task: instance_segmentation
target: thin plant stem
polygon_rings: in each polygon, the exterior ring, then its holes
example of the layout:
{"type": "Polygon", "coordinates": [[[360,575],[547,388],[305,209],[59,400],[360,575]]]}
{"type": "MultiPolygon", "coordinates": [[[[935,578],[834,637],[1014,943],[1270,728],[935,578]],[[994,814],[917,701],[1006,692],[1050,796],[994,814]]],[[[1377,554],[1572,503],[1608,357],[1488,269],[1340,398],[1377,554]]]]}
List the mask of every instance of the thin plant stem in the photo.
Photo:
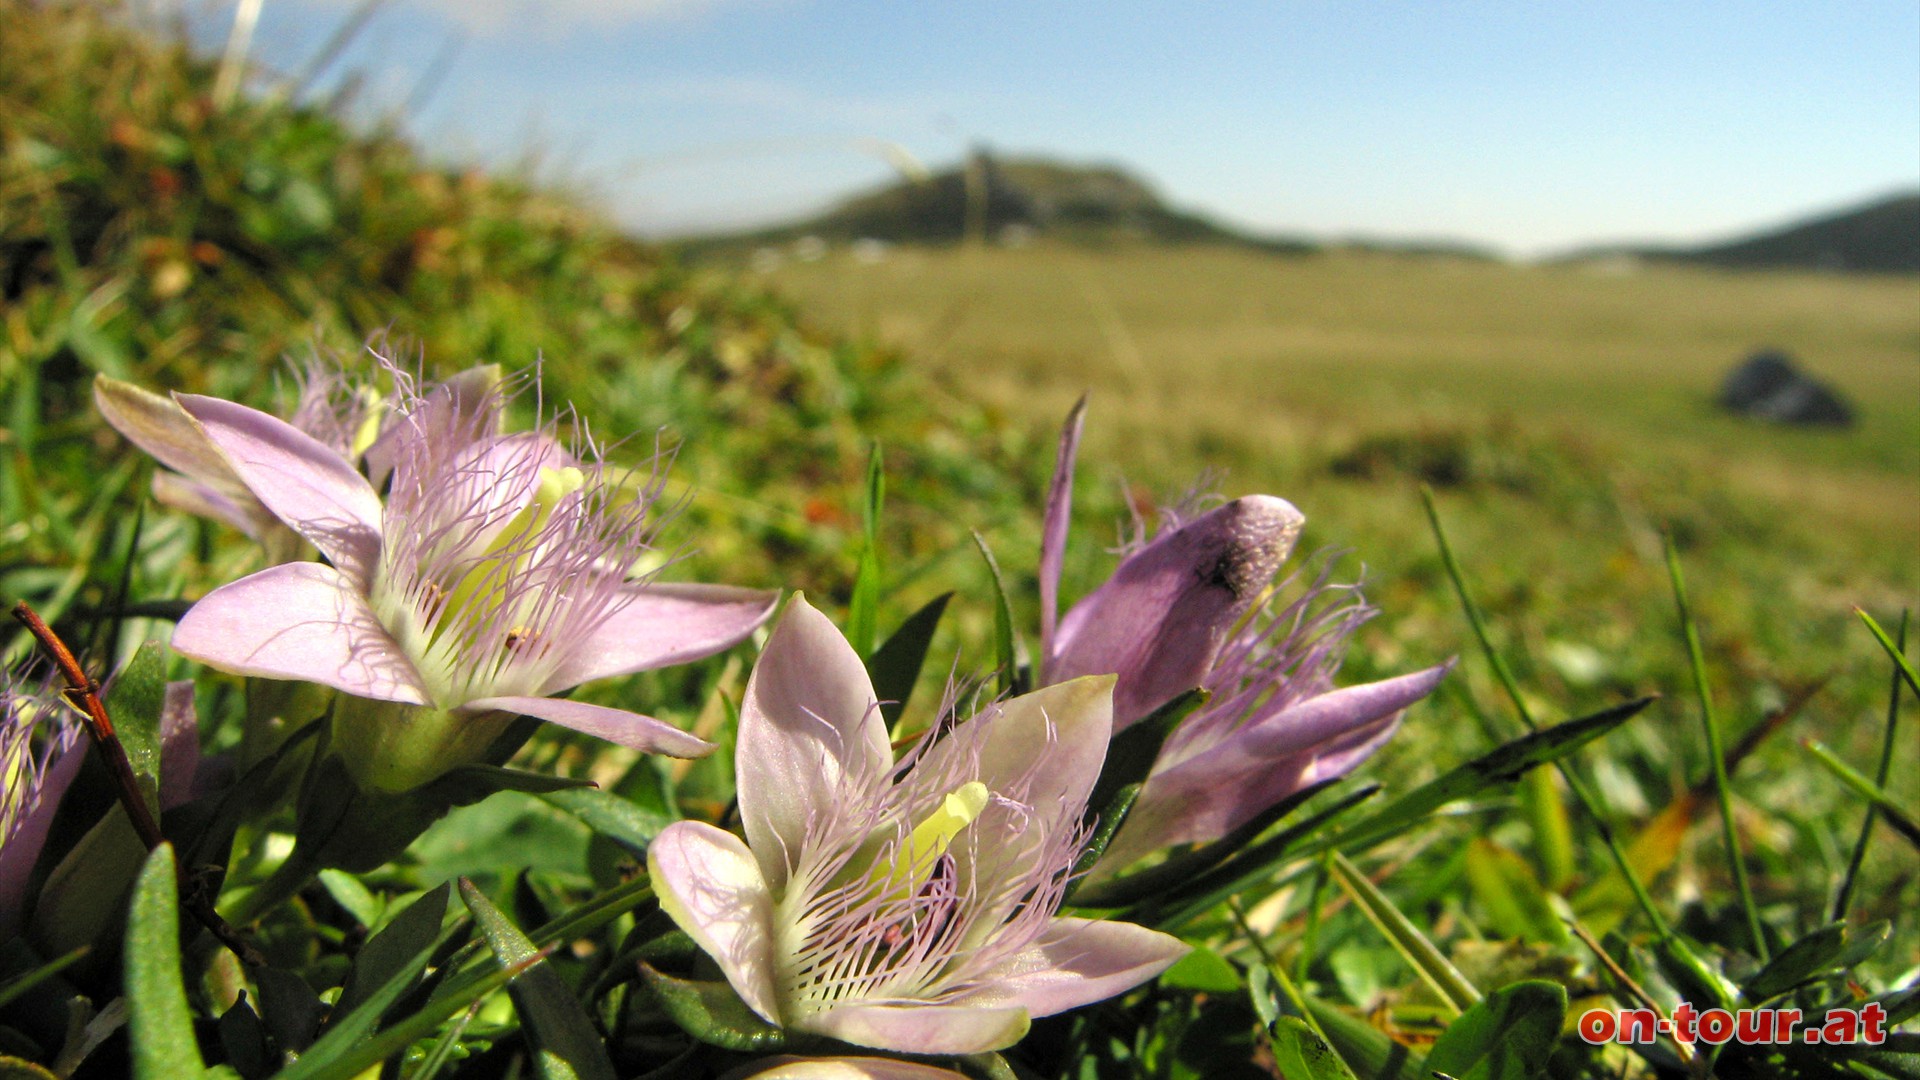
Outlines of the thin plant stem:
{"type": "MultiPolygon", "coordinates": [[[[1832,911],[1832,921],[1844,921],[1850,907],[1859,872],[1862,867],[1878,812],[1877,806],[1870,802],[1832,911]]],[[[1876,784],[1884,791],[1889,780],[1894,749],[1903,677],[1896,665],[1892,673],[1882,750],[1876,774],[1876,784]]],[[[1911,611],[1903,611],[1897,635],[1897,646],[1903,655],[1906,648],[1911,611]]]]}
{"type": "Polygon", "coordinates": [[[1722,735],[1712,703],[1701,640],[1692,614],[1676,547],[1669,535],[1665,544],[1666,560],[1678,610],[1682,632],[1689,656],[1706,738],[1729,861],[1742,906],[1755,955],[1765,962],[1770,954],[1738,842],[1722,735]]]}
{"type": "MultiPolygon", "coordinates": [[[[1467,590],[1463,572],[1452,550],[1439,517],[1431,488],[1422,485],[1422,497],[1446,570],[1481,649],[1524,724],[1531,731],[1539,728],[1523,698],[1511,671],[1493,645],[1480,611],[1467,590]]],[[[1661,939],[1672,935],[1671,927],[1653,904],[1652,898],[1631,865],[1607,817],[1603,814],[1598,801],[1565,758],[1554,763],[1591,822],[1640,909],[1661,939]]]]}
{"type": "Polygon", "coordinates": [[[1260,957],[1266,969],[1304,1021],[1322,1041],[1331,1046],[1331,1041],[1308,1006],[1305,997],[1289,975],[1267,948],[1263,939],[1247,920],[1239,899],[1235,897],[1227,901],[1228,910],[1234,922],[1260,957]]]}

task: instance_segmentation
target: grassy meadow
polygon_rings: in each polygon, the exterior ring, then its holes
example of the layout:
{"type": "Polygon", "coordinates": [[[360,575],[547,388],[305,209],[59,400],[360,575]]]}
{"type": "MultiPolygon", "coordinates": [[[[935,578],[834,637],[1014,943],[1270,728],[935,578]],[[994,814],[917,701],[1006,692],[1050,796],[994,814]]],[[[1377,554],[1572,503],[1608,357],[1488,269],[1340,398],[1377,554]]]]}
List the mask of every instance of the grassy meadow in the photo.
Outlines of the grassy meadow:
{"type": "MultiPolygon", "coordinates": [[[[688,263],[622,234],[578,199],[529,179],[434,164],[395,129],[365,130],[272,90],[218,102],[216,62],[93,3],[0,3],[0,595],[37,607],[97,679],[144,656],[143,679],[194,679],[205,751],[233,753],[252,719],[248,681],[155,649],[190,602],[261,564],[255,544],[149,497],[154,466],[94,412],[95,376],[284,408],[291,360],[328,350],[365,373],[369,340],[430,375],[487,363],[542,375],[546,407],[571,400],[619,464],[675,449],[665,577],[802,591],[834,620],[886,635],[943,592],[956,595],[927,652],[906,727],[929,721],[946,676],[983,676],[1036,627],[1040,517],[1060,420],[1090,391],[1063,597],[1069,604],[1107,577],[1121,525],[1195,489],[1282,494],[1309,517],[1296,567],[1338,548],[1380,614],[1357,635],[1340,682],[1382,678],[1460,656],[1461,666],[1357,775],[1185,882],[1120,909],[1162,919],[1200,951],[1137,993],[1035,1025],[1045,1038],[955,1064],[973,1077],[1271,1077],[1308,1016],[1364,1075],[1428,1076],[1407,1053],[1487,1039],[1434,972],[1497,994],[1535,976],[1565,1005],[1629,999],[1561,919],[1577,916],[1665,1007],[1728,990],[1812,1009],[1869,996],[1920,1011],[1920,858],[1889,828],[1875,832],[1849,904],[1833,912],[1866,804],[1818,766],[1800,740],[1815,737],[1871,776],[1886,732],[1889,662],[1853,614],[1859,604],[1891,629],[1920,599],[1920,282],[1912,278],[1547,267],[1353,253],[1284,256],[1202,246],[895,249],[877,263],[842,252],[761,272],[688,263]],[[1569,758],[1648,887],[1656,919],[1635,906],[1594,821],[1551,770],[1492,771],[1396,819],[1397,800],[1524,730],[1471,633],[1421,501],[1427,487],[1522,701],[1543,726],[1658,693],[1650,709],[1569,758]],[[1724,371],[1760,345],[1786,348],[1859,405],[1857,429],[1795,432],[1724,417],[1710,403],[1724,371]],[[1780,978],[1758,977],[1709,782],[1713,772],[1663,549],[1670,537],[1690,586],[1711,697],[1731,745],[1732,818],[1774,952],[1805,940],[1780,978]],[[868,523],[874,446],[884,461],[884,512],[868,523]],[[1003,591],[970,539],[994,551],[1003,591]]],[[[268,1028],[298,1012],[311,1027],[364,963],[432,965],[421,992],[343,1007],[295,1065],[301,1076],[567,1075],[533,1052],[558,1007],[611,1075],[718,1075],[779,1044],[758,1028],[700,1028],[640,975],[639,956],[692,976],[700,954],[670,939],[642,869],[649,840],[676,818],[731,822],[737,794],[730,742],[753,649],[590,686],[583,702],[635,706],[723,744],[703,762],[670,764],[547,726],[511,758],[518,768],[602,784],[586,803],[507,793],[452,813],[391,862],[306,883],[241,925],[300,994],[263,1005],[268,1028]],[[479,971],[488,899],[555,950],[514,998],[448,973],[479,971]],[[467,905],[376,943],[464,875],[467,905]]],[[[252,1080],[287,1064],[236,1015],[268,985],[190,931],[186,959],[139,943],[173,944],[174,880],[150,864],[129,939],[125,904],[100,900],[84,957],[24,934],[0,941],[0,1075],[128,1075],[133,1053],[199,1045],[252,1080]],[[79,1020],[124,995],[136,998],[132,1038],[79,1020]]],[[[159,822],[171,843],[207,843],[222,911],[277,879],[305,810],[280,797],[252,809],[238,840],[176,810],[159,822]]],[[[64,800],[36,876],[103,874],[121,897],[133,876],[82,843],[121,810],[104,768],[91,769],[64,800]]],[[[1568,1078],[1687,1075],[1679,1060],[1577,1044],[1559,1006],[1532,1010],[1531,1052],[1568,1078]]],[[[1894,743],[1893,802],[1920,803],[1910,698],[1894,743]]],[[[1796,1058],[1756,1076],[1920,1076],[1920,1070],[1825,1072],[1796,1058]]],[[[0,637],[7,664],[24,672],[36,643],[18,630],[0,637]]]]}

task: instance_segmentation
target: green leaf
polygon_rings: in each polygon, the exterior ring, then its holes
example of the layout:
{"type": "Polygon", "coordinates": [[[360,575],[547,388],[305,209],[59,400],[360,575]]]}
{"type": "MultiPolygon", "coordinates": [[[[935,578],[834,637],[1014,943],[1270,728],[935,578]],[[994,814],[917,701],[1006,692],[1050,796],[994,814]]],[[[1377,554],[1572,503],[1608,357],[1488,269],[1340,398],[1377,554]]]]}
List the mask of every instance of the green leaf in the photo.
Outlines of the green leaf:
{"type": "Polygon", "coordinates": [[[1856,608],[1856,613],[1895,665],[1897,670],[1913,694],[1920,695],[1920,673],[1917,673],[1912,663],[1871,615],[1862,609],[1856,608]]]}
{"type": "Polygon", "coordinates": [[[198,1050],[181,971],[175,862],[171,846],[163,844],[153,850],[137,878],[128,919],[125,959],[125,989],[129,1005],[129,1031],[135,1076],[160,1080],[200,1076],[206,1070],[198,1050]]]}
{"type": "Polygon", "coordinates": [[[1514,739],[1490,752],[1453,769],[1390,804],[1341,835],[1336,841],[1341,849],[1354,853],[1388,838],[1421,821],[1446,804],[1514,784],[1527,770],[1558,760],[1617,727],[1643,710],[1656,698],[1648,696],[1514,739]]]}
{"type": "Polygon", "coordinates": [[[1890,932],[1890,923],[1881,921],[1855,929],[1843,923],[1828,924],[1801,937],[1745,982],[1741,992],[1748,1001],[1756,1004],[1789,991],[1829,971],[1846,969],[1875,954],[1886,941],[1890,932]]]}
{"type": "Polygon", "coordinates": [[[1547,1063],[1552,1054],[1565,1019],[1567,996],[1563,986],[1543,980],[1528,980],[1497,989],[1458,1017],[1442,1034],[1427,1055],[1426,1069],[1462,1080],[1527,1080],[1547,1074],[1547,1063]]]}
{"type": "Polygon", "coordinates": [[[1307,998],[1308,1009],[1331,1045],[1358,1075],[1375,1080],[1430,1080],[1431,1075],[1421,1055],[1394,1041],[1377,1028],[1335,1006],[1316,998],[1307,998]]]}
{"type": "Polygon", "coordinates": [[[727,1049],[748,1052],[768,1052],[783,1048],[787,1039],[784,1030],[768,1023],[749,1008],[726,982],[682,980],[659,972],[643,963],[639,969],[645,982],[668,1015],[687,1033],[700,1041],[727,1049]]]}
{"type": "Polygon", "coordinates": [[[676,819],[666,814],[645,808],[620,796],[594,788],[574,788],[543,793],[539,797],[545,802],[576,817],[596,833],[617,843],[633,854],[643,857],[651,840],[676,819]]]}
{"type": "Polygon", "coordinates": [[[876,441],[870,455],[863,508],[863,543],[849,603],[848,640],[862,658],[869,658],[877,635],[877,616],[881,587],[881,571],[878,559],[878,534],[884,496],[884,472],[880,447],[876,441]]]}
{"type": "Polygon", "coordinates": [[[424,970],[427,958],[440,936],[451,890],[450,884],[444,884],[419,898],[367,941],[358,954],[333,1011],[331,1028],[363,1006],[372,1002],[391,981],[404,972],[424,970]]]}
{"type": "Polygon", "coordinates": [[[1455,1013],[1461,1013],[1480,1000],[1480,994],[1416,926],[1341,853],[1335,851],[1329,865],[1334,878],[1416,972],[1455,1013]]]}
{"type": "MultiPolygon", "coordinates": [[[[1474,895],[1489,915],[1491,926],[1503,936],[1524,938],[1529,941],[1554,944],[1567,944],[1571,938],[1550,897],[1528,863],[1512,850],[1482,838],[1470,841],[1465,857],[1466,874],[1474,895]]],[[[1552,773],[1536,773],[1532,775],[1552,777],[1552,773]]]]}
{"type": "MultiPolygon", "coordinates": [[[[425,1038],[449,1018],[470,1008],[521,974],[522,966],[506,967],[456,989],[445,989],[422,1008],[371,1039],[362,1040],[365,1031],[332,1030],[294,1064],[275,1076],[274,1080],[355,1080],[368,1070],[425,1038]]],[[[398,975],[394,981],[382,989],[379,996],[384,998],[390,990],[396,998],[407,984],[398,975]]]]}
{"type": "Polygon", "coordinates": [[[470,880],[460,879],[461,896],[503,969],[528,964],[523,974],[509,985],[509,995],[528,1032],[538,1070],[546,1080],[615,1080],[616,1075],[601,1035],[559,973],[543,959],[533,943],[486,899],[470,880]]]}
{"type": "Polygon", "coordinates": [[[1678,933],[1671,933],[1650,943],[1660,971],[1679,992],[1681,999],[1694,1003],[1697,1007],[1704,1003],[1711,1007],[1732,1008],[1739,995],[1738,987],[1705,961],[1689,939],[1678,933]]]}
{"type": "Polygon", "coordinates": [[[118,737],[124,749],[150,813],[158,820],[160,812],[158,795],[161,760],[160,720],[165,694],[165,649],[157,642],[147,642],[138,649],[132,659],[113,681],[103,701],[118,737]]]}
{"type": "Polygon", "coordinates": [[[1208,701],[1210,693],[1201,687],[1186,691],[1113,736],[1101,772],[1087,803],[1089,808],[1105,807],[1123,786],[1145,783],[1166,740],[1184,720],[1208,701]]]}
{"type": "Polygon", "coordinates": [[[0,1080],[60,1080],[54,1074],[38,1064],[15,1057],[0,1055],[0,1080]]]}
{"type": "Polygon", "coordinates": [[[896,723],[906,707],[921,673],[935,631],[954,593],[948,592],[936,597],[909,617],[868,659],[867,667],[881,706],[882,718],[890,725],[896,723]]]}
{"type": "Polygon", "coordinates": [[[975,530],[972,536],[987,565],[994,588],[995,611],[995,663],[1000,675],[1000,688],[1003,693],[1018,692],[1019,677],[1015,631],[1007,592],[1001,571],[984,537],[975,530]]]}
{"type": "Polygon", "coordinates": [[[350,914],[365,928],[371,928],[379,922],[382,911],[382,904],[358,878],[337,870],[321,870],[317,876],[319,881],[336,903],[350,914]]]}
{"type": "Polygon", "coordinates": [[[1288,1080],[1355,1080],[1355,1075],[1338,1053],[1300,1018],[1282,1015],[1272,1027],[1270,1035],[1275,1071],[1288,1080]]]}
{"type": "Polygon", "coordinates": [[[1240,971],[1213,950],[1203,945],[1198,945],[1159,975],[1158,985],[1165,988],[1223,994],[1237,991],[1241,986],[1240,971]]]}
{"type": "MultiPolygon", "coordinates": [[[[1143,889],[1149,902],[1158,894],[1166,894],[1180,902],[1155,924],[1164,929],[1178,927],[1267,878],[1280,863],[1300,855],[1311,838],[1321,835],[1330,823],[1379,792],[1378,784],[1366,784],[1340,797],[1327,807],[1290,826],[1271,837],[1237,851],[1252,834],[1239,831],[1188,856],[1177,857],[1147,871],[1124,878],[1113,886],[1111,892],[1140,896],[1143,889]],[[1200,872],[1208,863],[1231,854],[1233,858],[1206,872],[1200,872]],[[1187,858],[1202,860],[1189,867],[1187,858]]],[[[1267,827],[1336,780],[1309,787],[1273,808],[1250,825],[1267,827]]],[[[1104,889],[1097,898],[1075,899],[1088,906],[1108,903],[1109,891],[1104,889]]]]}
{"type": "MultiPolygon", "coordinates": [[[[1098,862],[1124,823],[1141,790],[1141,785],[1133,784],[1118,790],[1098,814],[1093,832],[1075,864],[1074,873],[1076,877],[1090,871],[1098,862]]],[[[1071,901],[1072,891],[1070,887],[1067,900],[1071,901]]]]}
{"type": "Polygon", "coordinates": [[[302,1053],[311,1046],[326,1012],[326,1007],[303,977],[295,972],[272,968],[261,968],[251,972],[258,995],[260,1016],[275,1043],[282,1052],[302,1053]]]}

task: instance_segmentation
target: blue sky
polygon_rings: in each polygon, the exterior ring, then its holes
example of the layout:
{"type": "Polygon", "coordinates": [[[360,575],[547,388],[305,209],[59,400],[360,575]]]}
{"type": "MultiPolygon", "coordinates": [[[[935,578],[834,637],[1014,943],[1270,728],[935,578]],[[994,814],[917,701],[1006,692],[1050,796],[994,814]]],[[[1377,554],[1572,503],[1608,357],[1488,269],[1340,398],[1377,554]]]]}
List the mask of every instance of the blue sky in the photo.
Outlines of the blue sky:
{"type": "MultiPolygon", "coordinates": [[[[979,143],[999,151],[1124,164],[1152,181],[1175,203],[1260,232],[1466,240],[1529,256],[1605,239],[1692,241],[1721,237],[1920,185],[1920,5],[1911,0],[1816,3],[1617,2],[1604,4],[1494,2],[922,3],[783,0],[394,0],[379,9],[332,71],[363,73],[362,114],[401,109],[440,56],[452,62],[405,124],[439,157],[510,163],[537,149],[545,175],[583,186],[627,224],[650,236],[784,219],[895,175],[883,144],[940,168],[979,143]]],[[[349,0],[266,0],[252,55],[282,74],[299,69],[355,7],[349,0]]],[[[217,42],[230,20],[231,4],[199,8],[198,36],[217,42]]]]}

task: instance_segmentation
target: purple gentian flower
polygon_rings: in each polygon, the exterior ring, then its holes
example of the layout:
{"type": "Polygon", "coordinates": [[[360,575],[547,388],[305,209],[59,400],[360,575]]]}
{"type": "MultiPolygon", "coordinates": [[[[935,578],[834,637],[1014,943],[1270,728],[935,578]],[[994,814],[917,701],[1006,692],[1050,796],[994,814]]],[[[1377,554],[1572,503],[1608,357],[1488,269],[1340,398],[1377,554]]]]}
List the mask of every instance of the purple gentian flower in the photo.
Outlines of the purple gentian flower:
{"type": "Polygon", "coordinates": [[[40,855],[60,800],[83,764],[86,748],[82,724],[54,689],[46,688],[38,693],[24,693],[10,683],[0,682],[0,941],[12,936],[19,928],[26,904],[28,880],[40,855]]]}
{"type": "Polygon", "coordinates": [[[742,705],[736,753],[737,789],[746,842],[703,822],[676,822],[650,844],[648,861],[662,908],[713,957],[744,1002],[769,1023],[863,1046],[920,1054],[966,1054],[1010,1046],[1025,1033],[1031,1020],[1110,997],[1153,977],[1188,951],[1178,939],[1136,925],[1055,916],[1086,834],[1081,815],[1103,761],[1111,726],[1111,677],[1082,678],[997,704],[962,723],[942,727],[896,763],[868,674],[858,655],[827,618],[796,596],[756,665],[742,705]]]}
{"type": "Polygon", "coordinates": [[[1123,826],[1089,877],[1103,880],[1160,847],[1218,839],[1311,783],[1342,776],[1389,739],[1403,710],[1433,691],[1453,662],[1378,682],[1335,690],[1334,681],[1351,633],[1374,613],[1352,586],[1332,586],[1324,573],[1285,605],[1270,581],[1293,548],[1305,518],[1289,502],[1264,494],[1238,498],[1197,516],[1183,509],[1166,510],[1157,536],[1136,536],[1112,576],[1054,623],[1081,415],[1077,407],[1064,430],[1046,512],[1041,556],[1042,684],[1101,672],[1116,673],[1114,727],[1123,729],[1196,686],[1212,692],[1209,702],[1189,716],[1170,734],[1123,826]]]}
{"type": "Polygon", "coordinates": [[[721,1080],[855,1080],[964,1080],[964,1074],[918,1062],[860,1056],[841,1056],[826,1058],[782,1056],[752,1063],[724,1075],[721,1080]]]}
{"type": "Polygon", "coordinates": [[[343,456],[287,423],[253,409],[219,399],[181,395],[176,399],[256,500],[325,555],[326,563],[284,563],[212,591],[183,617],[172,640],[176,651],[223,670],[250,676],[310,681],[337,689],[332,746],[362,783],[386,791],[408,791],[458,764],[479,760],[515,714],[535,716],[642,750],[696,757],[712,746],[664,722],[627,711],[547,697],[587,681],[696,660],[737,644],[769,616],[775,592],[636,581],[629,576],[650,549],[657,482],[635,487],[594,460],[579,460],[562,448],[551,430],[505,435],[497,433],[498,395],[404,394],[387,426],[369,452],[390,466],[386,498],[343,456]]]}

